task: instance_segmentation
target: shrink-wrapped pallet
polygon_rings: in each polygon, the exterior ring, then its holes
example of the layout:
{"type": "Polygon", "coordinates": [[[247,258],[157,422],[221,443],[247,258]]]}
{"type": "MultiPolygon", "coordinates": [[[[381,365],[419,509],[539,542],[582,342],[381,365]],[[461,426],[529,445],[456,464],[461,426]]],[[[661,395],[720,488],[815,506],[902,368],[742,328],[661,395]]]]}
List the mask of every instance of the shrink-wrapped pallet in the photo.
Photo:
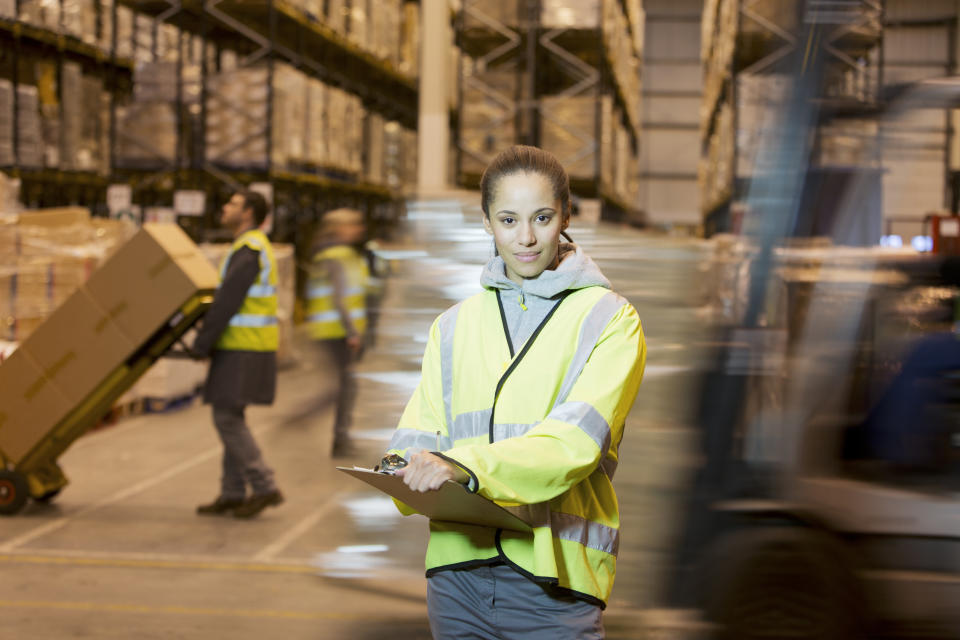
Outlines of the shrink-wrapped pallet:
{"type": "Polygon", "coordinates": [[[596,132],[597,102],[594,95],[566,97],[545,96],[541,101],[540,121],[541,125],[541,147],[557,156],[566,169],[571,178],[588,179],[593,180],[596,176],[596,157],[597,141],[596,132]]]}
{"type": "Polygon", "coordinates": [[[64,33],[75,37],[90,45],[96,45],[97,19],[97,11],[94,0],[62,0],[62,21],[64,33]]]}
{"type": "Polygon", "coordinates": [[[402,73],[412,76],[419,76],[419,54],[420,38],[419,34],[420,22],[420,6],[418,2],[408,1],[403,3],[402,25],[400,31],[400,48],[399,69],[402,73]]]}
{"type": "Polygon", "coordinates": [[[384,184],[385,153],[384,144],[384,117],[374,112],[369,112],[366,118],[366,128],[365,143],[366,149],[365,176],[366,180],[374,184],[384,184]]]}
{"type": "Polygon", "coordinates": [[[61,7],[60,0],[20,0],[19,5],[19,20],[26,23],[60,33],[61,27],[61,7]]]}
{"type": "Polygon", "coordinates": [[[10,166],[14,164],[13,132],[14,125],[13,86],[11,82],[5,79],[0,79],[0,166],[10,166]]]}
{"type": "Polygon", "coordinates": [[[319,166],[325,165],[328,161],[328,144],[329,140],[327,124],[326,87],[319,79],[309,78],[307,82],[307,106],[305,132],[306,136],[307,158],[310,163],[319,166]]]}
{"type": "Polygon", "coordinates": [[[347,37],[358,47],[362,49],[367,49],[370,45],[370,38],[369,34],[370,26],[370,11],[368,5],[369,0],[352,0],[346,26],[347,37]]]}
{"type": "Polygon", "coordinates": [[[518,74],[509,72],[488,72],[465,75],[462,89],[463,99],[460,110],[461,122],[462,170],[469,174],[480,174],[497,153],[513,144],[516,140],[514,98],[518,74]]]}
{"type": "Polygon", "coordinates": [[[37,86],[20,84],[17,88],[18,163],[20,167],[34,169],[42,168],[44,163],[44,145],[40,115],[38,92],[37,86]]]}

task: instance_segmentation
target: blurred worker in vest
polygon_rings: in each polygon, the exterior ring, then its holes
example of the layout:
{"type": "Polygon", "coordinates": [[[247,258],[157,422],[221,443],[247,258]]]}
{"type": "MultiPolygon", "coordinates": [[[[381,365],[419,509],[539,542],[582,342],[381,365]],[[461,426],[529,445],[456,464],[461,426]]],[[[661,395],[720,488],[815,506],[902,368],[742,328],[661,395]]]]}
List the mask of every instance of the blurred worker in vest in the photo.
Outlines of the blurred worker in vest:
{"type": "Polygon", "coordinates": [[[220,268],[221,283],[192,348],[195,357],[212,357],[203,400],[213,406],[213,420],[224,447],[220,495],[212,502],[199,506],[197,512],[204,515],[232,514],[241,518],[253,518],[266,508],[283,503],[283,496],[275,484],[273,471],[264,461],[260,450],[244,419],[245,407],[250,404],[270,405],[274,401],[276,384],[276,352],[278,345],[277,307],[277,268],[271,244],[260,228],[267,215],[267,203],[260,193],[239,190],[223,207],[221,225],[233,233],[234,241],[220,268]]]}
{"type": "Polygon", "coordinates": [[[353,366],[361,354],[367,323],[365,298],[369,275],[366,259],[353,247],[362,241],[365,231],[363,214],[355,209],[341,208],[327,212],[323,217],[308,282],[306,318],[310,337],[317,342],[318,348],[336,369],[339,384],[332,452],[335,458],[349,455],[353,449],[349,434],[356,394],[353,366]]]}

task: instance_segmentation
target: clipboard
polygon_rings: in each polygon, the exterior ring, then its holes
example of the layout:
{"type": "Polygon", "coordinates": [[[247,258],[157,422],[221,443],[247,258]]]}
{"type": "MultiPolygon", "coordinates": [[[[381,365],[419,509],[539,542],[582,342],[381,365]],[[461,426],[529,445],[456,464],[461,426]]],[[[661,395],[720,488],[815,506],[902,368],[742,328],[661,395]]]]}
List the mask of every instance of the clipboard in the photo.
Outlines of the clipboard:
{"type": "Polygon", "coordinates": [[[524,532],[532,531],[531,527],[525,522],[499,505],[477,494],[472,493],[459,483],[448,481],[438,490],[421,493],[408,488],[400,477],[390,474],[354,467],[338,467],[336,469],[360,480],[389,495],[433,520],[455,522],[493,527],[524,532]]]}

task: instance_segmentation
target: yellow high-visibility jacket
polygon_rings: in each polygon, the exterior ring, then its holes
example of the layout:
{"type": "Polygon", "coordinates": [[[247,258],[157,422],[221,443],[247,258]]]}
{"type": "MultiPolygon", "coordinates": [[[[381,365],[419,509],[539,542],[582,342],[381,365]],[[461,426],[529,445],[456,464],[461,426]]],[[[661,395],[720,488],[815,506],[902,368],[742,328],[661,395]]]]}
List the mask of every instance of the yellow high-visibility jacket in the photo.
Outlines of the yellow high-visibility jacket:
{"type": "Polygon", "coordinates": [[[247,296],[238,312],[232,317],[226,330],[221,334],[215,348],[222,350],[257,351],[277,351],[279,340],[277,314],[277,287],[278,277],[275,257],[270,243],[266,235],[257,228],[243,233],[235,240],[230,251],[221,264],[220,275],[222,280],[225,274],[231,256],[241,248],[248,247],[259,252],[260,272],[248,291],[247,296]]]}
{"type": "Polygon", "coordinates": [[[369,279],[369,270],[365,258],[351,246],[343,245],[335,245],[318,252],[314,258],[306,294],[307,304],[306,316],[309,334],[314,340],[330,339],[346,337],[348,332],[342,321],[335,299],[334,281],[323,265],[329,261],[337,262],[343,270],[345,289],[342,293],[344,297],[343,302],[355,332],[362,335],[365,331],[367,324],[365,295],[369,279]]]}
{"type": "Polygon", "coordinates": [[[603,607],[613,586],[619,540],[619,510],[612,483],[626,416],[632,406],[642,378],[647,350],[637,311],[626,300],[602,286],[591,286],[567,292],[524,345],[511,346],[498,303],[498,291],[488,289],[450,308],[433,323],[423,360],[422,378],[404,412],[390,445],[390,452],[406,455],[412,449],[440,450],[440,454],[469,472],[471,489],[511,510],[533,526],[532,534],[471,525],[431,521],[426,563],[428,576],[445,569],[487,564],[499,558],[535,581],[552,584],[603,607]]]}

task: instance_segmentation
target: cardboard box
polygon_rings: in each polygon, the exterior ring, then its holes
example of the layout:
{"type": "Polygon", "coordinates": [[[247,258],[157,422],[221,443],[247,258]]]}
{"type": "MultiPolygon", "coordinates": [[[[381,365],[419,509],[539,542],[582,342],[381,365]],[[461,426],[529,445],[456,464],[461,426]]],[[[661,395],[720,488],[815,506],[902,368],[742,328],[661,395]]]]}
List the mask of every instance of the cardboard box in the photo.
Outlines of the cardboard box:
{"type": "Polygon", "coordinates": [[[218,283],[218,273],[179,226],[147,223],[136,235],[113,255],[86,283],[85,288],[93,298],[120,327],[125,336],[135,344],[142,344],[176,313],[177,309],[199,290],[214,290],[218,283]]]}
{"type": "Polygon", "coordinates": [[[84,289],[80,288],[71,296],[40,326],[36,329],[22,346],[61,393],[73,405],[78,404],[98,386],[106,376],[134,352],[137,346],[123,335],[120,330],[84,289]]]}
{"type": "Polygon", "coordinates": [[[15,462],[29,452],[46,432],[66,416],[72,405],[46,376],[22,346],[0,365],[0,450],[4,457],[15,462]]]}
{"type": "Polygon", "coordinates": [[[183,304],[199,291],[211,291],[217,286],[217,272],[178,226],[147,224],[93,274],[87,284],[81,287],[25,340],[14,354],[0,366],[0,452],[15,463],[25,455],[98,386],[167,322],[183,304]]]}

